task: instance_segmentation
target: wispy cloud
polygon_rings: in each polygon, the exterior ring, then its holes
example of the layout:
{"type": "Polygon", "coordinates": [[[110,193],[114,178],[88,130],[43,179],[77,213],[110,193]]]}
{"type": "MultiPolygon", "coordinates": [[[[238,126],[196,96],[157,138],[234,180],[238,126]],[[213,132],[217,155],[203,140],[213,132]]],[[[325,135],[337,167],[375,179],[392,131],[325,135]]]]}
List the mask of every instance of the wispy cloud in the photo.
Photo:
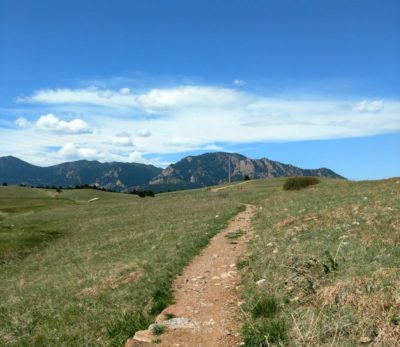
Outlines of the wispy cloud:
{"type": "Polygon", "coordinates": [[[31,124],[27,119],[23,117],[18,117],[20,118],[17,118],[14,122],[17,126],[21,128],[25,128],[31,125],[31,124]]]}
{"type": "Polygon", "coordinates": [[[235,85],[242,86],[246,85],[247,83],[246,81],[239,79],[235,79],[233,82],[235,85]]]}
{"type": "Polygon", "coordinates": [[[400,131],[400,101],[387,99],[378,100],[359,98],[324,98],[317,95],[304,97],[280,97],[250,93],[227,87],[204,85],[185,85],[166,88],[152,88],[139,92],[125,85],[114,89],[94,87],[71,89],[66,88],[37,90],[32,95],[17,99],[22,106],[33,104],[43,115],[39,119],[21,118],[14,120],[19,129],[0,129],[1,138],[15,148],[15,154],[28,152],[26,146],[13,140],[19,136],[32,139],[29,150],[36,149],[36,154],[51,146],[60,146],[60,150],[48,156],[50,163],[68,157],[131,161],[135,158],[144,162],[148,156],[197,150],[222,149],[215,144],[227,143],[234,144],[267,141],[285,141],[308,140],[366,136],[400,131]],[[39,136],[42,131],[48,132],[45,138],[39,136]],[[55,115],[68,115],[68,120],[63,117],[55,115]],[[126,149],[119,152],[118,147],[126,149]]]}
{"type": "Polygon", "coordinates": [[[117,136],[112,139],[111,144],[115,145],[116,146],[123,146],[130,147],[134,145],[132,138],[128,135],[122,135],[122,136],[117,134],[117,136]]]}
{"type": "Polygon", "coordinates": [[[146,113],[163,113],[187,107],[190,108],[204,108],[234,106],[244,101],[249,96],[236,90],[220,87],[198,86],[184,86],[165,89],[154,88],[145,93],[136,94],[125,88],[116,91],[108,89],[101,89],[97,87],[91,87],[84,89],[50,89],[40,90],[36,92],[31,96],[17,98],[18,103],[57,105],[64,105],[68,104],[73,105],[88,105],[112,108],[117,110],[123,108],[128,108],[146,113]]]}
{"type": "Polygon", "coordinates": [[[360,112],[367,112],[376,113],[380,111],[384,108],[384,102],[381,100],[369,101],[363,100],[355,105],[354,109],[360,112]]]}
{"type": "Polygon", "coordinates": [[[147,129],[140,129],[136,131],[136,135],[140,137],[148,137],[152,135],[150,131],[147,129]]]}

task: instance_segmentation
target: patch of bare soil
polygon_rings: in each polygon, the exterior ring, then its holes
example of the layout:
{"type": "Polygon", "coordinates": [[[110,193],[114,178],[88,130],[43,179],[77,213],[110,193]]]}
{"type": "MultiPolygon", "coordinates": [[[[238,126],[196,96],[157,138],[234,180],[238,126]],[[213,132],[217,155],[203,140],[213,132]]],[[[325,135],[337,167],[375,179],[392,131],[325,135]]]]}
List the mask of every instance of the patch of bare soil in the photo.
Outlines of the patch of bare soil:
{"type": "Polygon", "coordinates": [[[256,211],[256,207],[252,205],[246,205],[246,210],[238,214],[225,229],[214,237],[200,255],[195,258],[185,269],[182,275],[178,277],[174,283],[174,298],[175,304],[165,309],[156,319],[157,329],[159,324],[165,327],[165,332],[157,336],[153,334],[154,325],[150,326],[148,330],[137,332],[133,338],[127,341],[126,347],[155,345],[159,346],[178,347],[193,346],[197,347],[240,346],[241,340],[238,330],[241,324],[238,305],[240,301],[241,290],[240,285],[240,277],[235,267],[235,263],[239,256],[244,252],[246,240],[250,237],[249,232],[251,228],[251,219],[256,211]]]}

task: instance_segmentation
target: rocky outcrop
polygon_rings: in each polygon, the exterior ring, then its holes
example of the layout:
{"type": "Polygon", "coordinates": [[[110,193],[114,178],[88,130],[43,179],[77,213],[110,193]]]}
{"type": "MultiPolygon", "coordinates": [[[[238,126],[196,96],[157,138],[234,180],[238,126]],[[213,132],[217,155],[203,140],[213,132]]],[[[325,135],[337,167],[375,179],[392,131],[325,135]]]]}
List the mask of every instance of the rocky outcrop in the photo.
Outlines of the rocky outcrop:
{"type": "Polygon", "coordinates": [[[218,152],[216,153],[208,153],[197,156],[189,156],[176,163],[169,166],[153,179],[152,179],[148,185],[156,189],[158,187],[181,186],[187,188],[192,188],[215,185],[227,182],[229,178],[229,169],[232,182],[242,180],[247,176],[252,179],[266,178],[271,177],[304,176],[314,176],[344,179],[343,177],[330,170],[325,168],[315,169],[302,169],[289,164],[285,164],[264,158],[254,160],[239,154],[218,152]]]}
{"type": "Polygon", "coordinates": [[[135,163],[123,163],[119,162],[101,163],[97,161],[82,160],[73,162],[68,162],[48,167],[41,167],[33,165],[11,156],[0,158],[0,184],[5,181],[9,184],[23,184],[35,186],[50,186],[63,187],[87,184],[119,191],[124,191],[134,188],[149,189],[157,191],[176,190],[216,185],[228,182],[229,172],[232,181],[242,180],[247,176],[252,179],[272,177],[299,176],[316,176],[334,178],[344,178],[329,169],[324,168],[311,170],[299,168],[289,164],[285,164],[264,158],[254,160],[239,154],[231,153],[217,152],[204,154],[197,156],[189,156],[163,169],[150,165],[135,163]]]}

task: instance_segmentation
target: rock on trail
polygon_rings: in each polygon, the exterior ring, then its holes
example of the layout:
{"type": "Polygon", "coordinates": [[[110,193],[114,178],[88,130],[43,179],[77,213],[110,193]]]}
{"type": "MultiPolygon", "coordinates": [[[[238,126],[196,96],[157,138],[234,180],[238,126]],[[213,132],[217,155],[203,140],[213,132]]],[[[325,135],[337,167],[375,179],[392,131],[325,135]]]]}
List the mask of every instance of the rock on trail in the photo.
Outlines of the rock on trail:
{"type": "Polygon", "coordinates": [[[152,334],[152,325],[146,330],[137,332],[133,338],[128,340],[125,347],[146,346],[154,345],[167,347],[205,347],[210,346],[214,347],[239,346],[241,341],[238,331],[241,325],[238,308],[241,292],[239,275],[234,264],[239,256],[244,252],[245,242],[249,237],[249,233],[251,226],[251,219],[256,212],[256,207],[252,205],[246,205],[246,210],[238,214],[228,225],[225,229],[212,238],[209,244],[184,270],[182,274],[174,282],[174,304],[166,308],[156,319],[156,323],[165,326],[165,332],[157,336],[152,334]],[[232,241],[226,235],[241,230],[245,231],[244,235],[232,241]]]}

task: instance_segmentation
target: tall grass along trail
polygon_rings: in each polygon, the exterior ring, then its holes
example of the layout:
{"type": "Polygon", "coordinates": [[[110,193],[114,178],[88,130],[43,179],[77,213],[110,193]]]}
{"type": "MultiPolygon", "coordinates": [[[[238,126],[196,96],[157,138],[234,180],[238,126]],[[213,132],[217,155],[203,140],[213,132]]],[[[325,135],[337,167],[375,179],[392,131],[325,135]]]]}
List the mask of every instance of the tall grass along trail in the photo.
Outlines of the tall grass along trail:
{"type": "Polygon", "coordinates": [[[135,336],[126,342],[126,347],[143,346],[155,343],[159,346],[236,346],[240,344],[240,336],[237,331],[240,327],[238,307],[240,299],[240,277],[235,268],[235,261],[243,253],[251,226],[251,219],[256,211],[255,205],[246,205],[246,209],[235,217],[224,230],[215,236],[201,254],[190,263],[176,280],[173,287],[175,303],[163,310],[154,323],[146,330],[136,332],[135,336]]]}

